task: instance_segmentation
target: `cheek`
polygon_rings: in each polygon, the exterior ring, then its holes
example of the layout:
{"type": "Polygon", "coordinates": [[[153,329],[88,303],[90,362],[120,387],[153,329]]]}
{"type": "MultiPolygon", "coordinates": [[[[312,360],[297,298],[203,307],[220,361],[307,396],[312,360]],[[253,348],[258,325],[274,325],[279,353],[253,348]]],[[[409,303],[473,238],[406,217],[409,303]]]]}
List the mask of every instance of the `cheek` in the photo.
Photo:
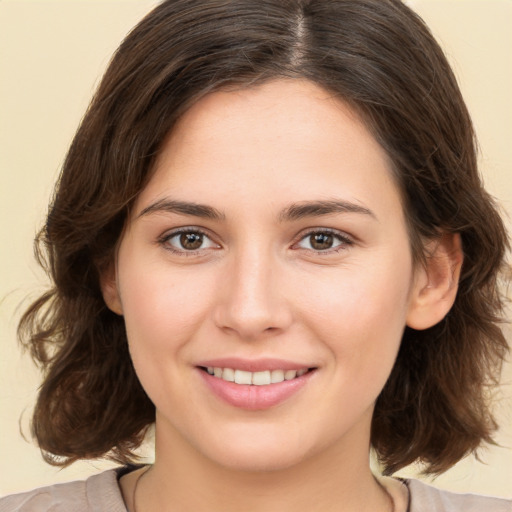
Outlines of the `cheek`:
{"type": "Polygon", "coordinates": [[[303,309],[310,312],[305,316],[310,331],[314,331],[328,348],[337,364],[342,366],[346,375],[364,383],[366,378],[369,383],[373,374],[379,380],[386,379],[394,362],[402,336],[406,321],[412,271],[411,262],[403,257],[403,261],[384,261],[380,259],[379,265],[370,266],[366,265],[342,269],[337,276],[325,281],[322,286],[309,286],[314,292],[308,295],[307,302],[303,309]]]}
{"type": "Polygon", "coordinates": [[[303,296],[307,302],[307,307],[312,313],[326,324],[346,326],[358,324],[362,327],[380,320],[384,329],[395,320],[400,322],[404,321],[407,307],[412,273],[409,265],[406,261],[387,264],[347,266],[332,274],[327,274],[323,277],[313,276],[308,284],[301,280],[301,285],[309,290],[307,294],[296,291],[296,296],[303,296]]]}
{"type": "Polygon", "coordinates": [[[180,397],[186,396],[186,371],[188,367],[187,348],[195,337],[203,324],[209,301],[208,286],[198,289],[199,279],[190,279],[190,273],[176,271],[170,272],[168,265],[139,258],[132,251],[120,267],[122,271],[119,276],[121,299],[130,353],[138,377],[147,394],[158,409],[165,410],[187,406],[180,402],[180,397]]]}
{"type": "Polygon", "coordinates": [[[123,270],[119,276],[121,300],[130,348],[134,356],[142,352],[151,352],[157,358],[165,352],[175,355],[177,350],[191,338],[199,327],[207,311],[209,302],[208,283],[203,279],[200,287],[201,278],[190,278],[190,272],[178,269],[171,272],[164,262],[138,261],[136,254],[131,253],[120,266],[123,270]]]}

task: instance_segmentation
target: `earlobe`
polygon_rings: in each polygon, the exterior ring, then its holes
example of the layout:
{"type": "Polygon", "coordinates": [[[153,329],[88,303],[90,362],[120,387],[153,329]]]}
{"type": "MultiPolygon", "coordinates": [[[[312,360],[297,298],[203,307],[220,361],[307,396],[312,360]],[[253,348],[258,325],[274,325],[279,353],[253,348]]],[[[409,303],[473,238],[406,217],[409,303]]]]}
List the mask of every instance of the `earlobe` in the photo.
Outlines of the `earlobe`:
{"type": "Polygon", "coordinates": [[[426,246],[426,257],[425,264],[417,269],[416,277],[412,292],[407,319],[407,325],[413,329],[422,330],[433,326],[442,320],[452,307],[456,297],[463,259],[463,253],[461,239],[459,234],[445,233],[431,242],[426,246]]]}
{"type": "Polygon", "coordinates": [[[104,300],[108,308],[115,313],[119,315],[123,315],[122,305],[117,284],[117,279],[115,265],[111,265],[109,269],[101,274],[100,280],[100,284],[104,300]]]}

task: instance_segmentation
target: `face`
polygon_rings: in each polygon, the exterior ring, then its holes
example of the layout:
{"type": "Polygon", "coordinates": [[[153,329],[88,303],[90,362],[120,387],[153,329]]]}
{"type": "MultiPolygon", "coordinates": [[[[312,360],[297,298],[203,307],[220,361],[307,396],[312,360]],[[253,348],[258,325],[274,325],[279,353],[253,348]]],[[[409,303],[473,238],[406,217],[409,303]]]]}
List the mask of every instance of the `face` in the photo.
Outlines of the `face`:
{"type": "Polygon", "coordinates": [[[115,279],[103,289],[109,307],[124,316],[131,354],[139,379],[157,409],[157,443],[184,446],[197,455],[227,467],[242,469],[279,469],[327,454],[363,454],[367,463],[371,419],[374,403],[391,370],[413,305],[417,284],[400,198],[387,156],[358,117],[349,107],[311,82],[282,80],[243,90],[213,93],[200,100],[185,114],[164,145],[151,180],[139,196],[119,246],[115,279]]]}

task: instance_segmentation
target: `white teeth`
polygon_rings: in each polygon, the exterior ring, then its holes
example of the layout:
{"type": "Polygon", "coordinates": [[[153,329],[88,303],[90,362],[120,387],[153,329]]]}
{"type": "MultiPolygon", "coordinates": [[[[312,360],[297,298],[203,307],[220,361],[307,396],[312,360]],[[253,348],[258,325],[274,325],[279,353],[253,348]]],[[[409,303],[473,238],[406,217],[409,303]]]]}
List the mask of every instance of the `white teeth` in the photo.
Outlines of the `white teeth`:
{"type": "Polygon", "coordinates": [[[286,380],[291,380],[302,376],[308,372],[307,367],[299,370],[268,370],[256,372],[252,372],[241,370],[235,370],[230,368],[210,367],[205,368],[209,374],[229,382],[235,382],[236,384],[253,385],[262,386],[282,382],[286,380]]]}
{"type": "Polygon", "coordinates": [[[297,375],[297,371],[295,370],[287,370],[284,374],[285,381],[286,380],[290,380],[294,379],[297,375]]]}
{"type": "Polygon", "coordinates": [[[252,384],[255,385],[267,385],[271,383],[271,376],[270,371],[262,371],[260,372],[254,372],[252,376],[252,384]]]}
{"type": "Polygon", "coordinates": [[[284,381],[284,371],[282,370],[273,370],[271,373],[271,383],[278,383],[284,381]]]}
{"type": "Polygon", "coordinates": [[[234,377],[234,382],[238,384],[252,384],[252,373],[247,371],[239,370],[235,370],[234,377]]]}
{"type": "Polygon", "coordinates": [[[233,369],[229,368],[224,368],[222,374],[222,379],[227,381],[230,382],[234,382],[235,380],[235,372],[233,369]]]}

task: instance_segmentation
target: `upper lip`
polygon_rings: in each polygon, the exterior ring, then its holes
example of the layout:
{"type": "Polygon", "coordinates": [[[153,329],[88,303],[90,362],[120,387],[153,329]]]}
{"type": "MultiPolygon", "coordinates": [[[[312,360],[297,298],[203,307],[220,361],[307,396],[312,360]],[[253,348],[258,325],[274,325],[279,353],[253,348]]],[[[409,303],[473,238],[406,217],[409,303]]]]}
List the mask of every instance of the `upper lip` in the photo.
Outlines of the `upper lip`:
{"type": "Polygon", "coordinates": [[[269,370],[298,370],[306,368],[313,368],[316,366],[305,363],[305,364],[287,360],[273,358],[251,359],[245,359],[232,357],[200,361],[197,365],[203,367],[213,367],[237,369],[246,371],[255,372],[269,370]]]}

